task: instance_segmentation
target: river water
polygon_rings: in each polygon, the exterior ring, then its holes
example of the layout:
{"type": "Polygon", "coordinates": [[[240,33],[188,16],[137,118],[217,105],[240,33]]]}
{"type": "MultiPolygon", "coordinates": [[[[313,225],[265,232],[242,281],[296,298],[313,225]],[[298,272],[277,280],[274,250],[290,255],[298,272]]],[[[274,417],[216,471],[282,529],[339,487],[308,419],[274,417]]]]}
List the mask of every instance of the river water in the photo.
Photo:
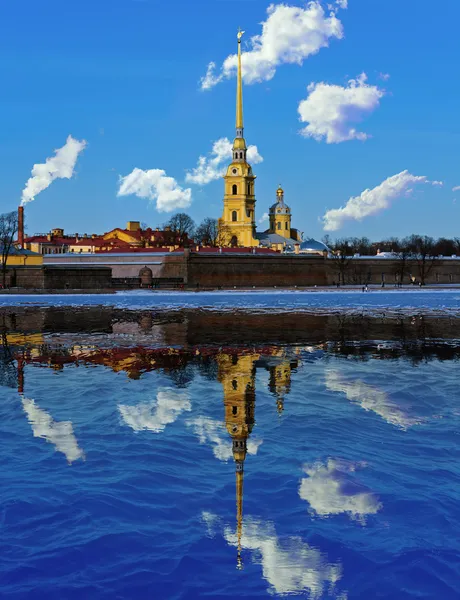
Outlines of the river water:
{"type": "Polygon", "coordinates": [[[459,387],[460,328],[458,292],[421,293],[313,294],[202,295],[121,295],[109,297],[1,297],[0,408],[1,542],[0,597],[15,599],[90,599],[301,598],[346,600],[459,599],[460,517],[459,387]]]}

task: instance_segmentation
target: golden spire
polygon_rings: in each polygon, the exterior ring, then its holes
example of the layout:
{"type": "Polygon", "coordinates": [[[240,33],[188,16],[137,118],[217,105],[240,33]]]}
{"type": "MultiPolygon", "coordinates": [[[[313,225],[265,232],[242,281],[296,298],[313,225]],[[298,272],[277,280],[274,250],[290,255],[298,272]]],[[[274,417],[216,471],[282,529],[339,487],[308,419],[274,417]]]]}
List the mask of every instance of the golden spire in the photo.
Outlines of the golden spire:
{"type": "Polygon", "coordinates": [[[236,113],[236,127],[237,133],[236,137],[243,137],[243,108],[242,85],[242,80],[241,57],[241,38],[244,33],[239,27],[237,35],[238,41],[238,61],[237,84],[236,113]]]}
{"type": "Polygon", "coordinates": [[[243,518],[243,474],[244,476],[243,467],[243,462],[239,460],[236,464],[236,494],[237,516],[237,568],[242,570],[243,566],[242,558],[241,554],[242,550],[241,540],[242,536],[243,518]]]}

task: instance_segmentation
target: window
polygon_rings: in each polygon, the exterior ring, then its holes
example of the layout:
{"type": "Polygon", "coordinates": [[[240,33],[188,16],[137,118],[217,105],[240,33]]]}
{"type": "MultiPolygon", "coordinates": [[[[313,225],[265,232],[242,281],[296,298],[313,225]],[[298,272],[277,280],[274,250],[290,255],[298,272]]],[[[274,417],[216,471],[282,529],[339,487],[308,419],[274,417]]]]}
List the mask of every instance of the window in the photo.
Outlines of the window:
{"type": "Polygon", "coordinates": [[[285,229],[288,230],[288,223],[286,220],[285,225],[285,229]]]}
{"type": "Polygon", "coordinates": [[[244,153],[240,152],[240,156],[239,156],[241,160],[243,158],[243,154],[244,153]]]}
{"type": "Polygon", "coordinates": [[[232,193],[233,195],[237,195],[238,191],[237,190],[237,186],[238,185],[234,184],[232,186],[232,193]]]}
{"type": "MultiPolygon", "coordinates": [[[[233,390],[237,390],[238,386],[237,384],[237,380],[233,379],[235,380],[232,380],[232,386],[233,390]]],[[[236,414],[235,412],[234,414],[236,414]]]]}
{"type": "Polygon", "coordinates": [[[232,211],[232,222],[236,222],[237,220],[237,211],[232,211]]]}
{"type": "Polygon", "coordinates": [[[247,188],[247,194],[250,195],[251,193],[251,187],[250,183],[248,183],[247,188]]]}
{"type": "Polygon", "coordinates": [[[238,406],[233,406],[232,409],[232,415],[237,415],[238,408],[236,407],[238,406]]]}
{"type": "Polygon", "coordinates": [[[280,230],[281,228],[281,222],[278,222],[277,225],[277,229],[280,230]]]}

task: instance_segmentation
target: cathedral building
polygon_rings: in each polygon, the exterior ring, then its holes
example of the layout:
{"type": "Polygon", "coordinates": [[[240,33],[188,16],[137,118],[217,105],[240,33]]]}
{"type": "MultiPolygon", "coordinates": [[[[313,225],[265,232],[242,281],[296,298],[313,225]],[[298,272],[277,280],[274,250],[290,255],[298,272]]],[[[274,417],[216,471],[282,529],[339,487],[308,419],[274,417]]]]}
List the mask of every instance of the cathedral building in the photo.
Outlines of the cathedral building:
{"type": "Polygon", "coordinates": [[[238,59],[236,105],[236,136],[233,143],[232,160],[224,177],[224,204],[222,217],[219,221],[220,237],[224,246],[241,247],[256,247],[261,246],[283,251],[295,251],[295,245],[300,243],[303,235],[296,229],[292,228],[290,207],[284,202],[284,192],[280,186],[276,192],[277,200],[270,208],[269,216],[270,225],[268,230],[259,234],[256,230],[255,207],[256,202],[255,191],[255,176],[251,166],[247,161],[247,147],[244,135],[242,81],[241,56],[241,39],[243,32],[238,31],[238,59]]]}

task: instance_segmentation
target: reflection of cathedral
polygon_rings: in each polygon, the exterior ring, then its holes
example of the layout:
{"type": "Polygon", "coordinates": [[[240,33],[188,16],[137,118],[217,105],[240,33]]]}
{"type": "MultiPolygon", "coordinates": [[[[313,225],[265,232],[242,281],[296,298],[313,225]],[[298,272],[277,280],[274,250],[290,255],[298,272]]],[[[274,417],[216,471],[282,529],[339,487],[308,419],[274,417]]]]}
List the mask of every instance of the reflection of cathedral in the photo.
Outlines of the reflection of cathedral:
{"type": "Polygon", "coordinates": [[[233,457],[236,464],[236,491],[238,555],[237,562],[238,568],[242,568],[241,549],[241,540],[243,521],[243,483],[244,471],[243,467],[247,452],[247,440],[253,428],[254,422],[255,400],[255,363],[259,356],[254,354],[239,357],[236,355],[222,354],[217,358],[218,364],[218,379],[223,384],[224,392],[225,420],[227,430],[232,439],[232,445],[233,457]]]}
{"type": "Polygon", "coordinates": [[[289,392],[292,368],[298,364],[297,360],[287,358],[284,350],[275,350],[271,356],[262,356],[256,353],[242,355],[221,353],[217,356],[218,370],[218,379],[223,385],[225,413],[225,422],[227,430],[232,439],[232,448],[233,456],[236,466],[236,510],[237,564],[238,568],[242,568],[241,543],[243,528],[243,489],[244,463],[247,453],[247,442],[255,422],[255,388],[256,366],[268,368],[270,375],[269,389],[277,397],[277,407],[280,414],[283,410],[284,404],[284,396],[289,392]]]}

